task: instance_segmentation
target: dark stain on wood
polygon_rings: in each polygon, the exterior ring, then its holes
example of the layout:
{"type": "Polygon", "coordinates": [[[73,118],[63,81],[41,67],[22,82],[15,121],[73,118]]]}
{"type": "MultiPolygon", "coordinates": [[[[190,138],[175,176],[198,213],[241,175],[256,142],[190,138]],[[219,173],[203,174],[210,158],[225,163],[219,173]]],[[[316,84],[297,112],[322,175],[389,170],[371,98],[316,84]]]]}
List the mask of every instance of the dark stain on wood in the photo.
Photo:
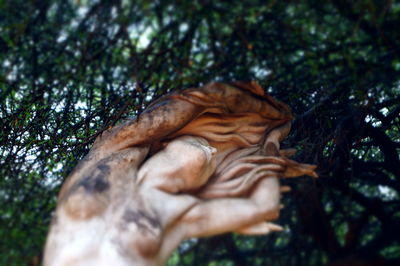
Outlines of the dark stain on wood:
{"type": "Polygon", "coordinates": [[[96,193],[101,193],[109,189],[110,185],[108,180],[109,174],[110,176],[111,171],[109,166],[105,164],[100,164],[94,171],[93,175],[88,175],[84,177],[80,180],[71,188],[71,192],[73,192],[77,190],[81,187],[83,187],[87,193],[91,194],[96,193]]]}
{"type": "Polygon", "coordinates": [[[275,144],[271,142],[267,142],[267,144],[265,148],[265,154],[268,156],[279,156],[279,152],[275,144]]]}
{"type": "Polygon", "coordinates": [[[130,210],[126,210],[123,216],[123,218],[124,222],[128,223],[132,223],[132,222],[136,224],[140,230],[148,232],[154,233],[154,229],[158,229],[160,228],[160,224],[158,220],[151,216],[149,214],[142,210],[138,210],[128,209],[130,210]]]}

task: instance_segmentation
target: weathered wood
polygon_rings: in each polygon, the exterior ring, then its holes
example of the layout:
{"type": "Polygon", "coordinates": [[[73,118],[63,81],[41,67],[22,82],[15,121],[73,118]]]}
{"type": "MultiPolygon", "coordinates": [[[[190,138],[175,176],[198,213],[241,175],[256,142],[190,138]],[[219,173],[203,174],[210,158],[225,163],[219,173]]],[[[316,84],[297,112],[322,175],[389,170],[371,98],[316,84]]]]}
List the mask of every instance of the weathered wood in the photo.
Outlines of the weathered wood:
{"type": "Polygon", "coordinates": [[[163,97],[154,102],[138,117],[105,132],[96,140],[90,152],[80,163],[67,179],[60,192],[58,204],[47,240],[44,265],[162,265],[174,249],[186,238],[207,236],[228,232],[236,232],[246,234],[260,234],[281,230],[283,228],[267,222],[278,218],[280,209],[280,197],[281,189],[279,185],[279,178],[307,175],[315,176],[315,166],[300,164],[284,156],[293,154],[293,150],[280,150],[280,143],[289,133],[292,114],[287,106],[264,94],[262,89],[256,82],[246,83],[237,82],[232,84],[212,83],[200,88],[182,90],[163,97]]]}

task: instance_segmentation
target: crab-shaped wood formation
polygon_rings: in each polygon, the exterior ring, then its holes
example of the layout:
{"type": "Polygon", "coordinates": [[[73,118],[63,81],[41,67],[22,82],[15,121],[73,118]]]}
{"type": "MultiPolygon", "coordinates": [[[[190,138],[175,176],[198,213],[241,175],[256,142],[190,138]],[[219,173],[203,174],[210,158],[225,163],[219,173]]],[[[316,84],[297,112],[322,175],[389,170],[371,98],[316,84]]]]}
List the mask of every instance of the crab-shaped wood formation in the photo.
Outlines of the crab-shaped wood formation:
{"type": "Polygon", "coordinates": [[[229,232],[245,234],[264,234],[282,228],[269,222],[278,218],[280,209],[280,194],[289,188],[279,186],[279,179],[304,175],[316,176],[315,166],[298,163],[287,158],[294,150],[280,150],[280,143],[289,133],[292,116],[289,107],[265,94],[262,88],[255,82],[236,82],[231,84],[213,83],[201,87],[177,91],[154,101],[140,116],[108,130],[97,139],[88,155],[82,160],[63,185],[59,197],[58,204],[47,240],[45,252],[45,265],[162,265],[174,249],[187,238],[209,236],[229,232]]]}

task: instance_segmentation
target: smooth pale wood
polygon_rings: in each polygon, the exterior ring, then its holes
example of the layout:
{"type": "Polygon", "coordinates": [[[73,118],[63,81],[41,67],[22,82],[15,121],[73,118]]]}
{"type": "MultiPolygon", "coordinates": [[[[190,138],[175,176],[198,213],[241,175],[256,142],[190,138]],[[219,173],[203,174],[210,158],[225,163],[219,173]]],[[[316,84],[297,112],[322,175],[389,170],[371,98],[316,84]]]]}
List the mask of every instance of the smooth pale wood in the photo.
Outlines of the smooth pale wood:
{"type": "Polygon", "coordinates": [[[289,190],[278,183],[281,178],[305,175],[316,176],[315,166],[297,163],[285,157],[293,154],[294,150],[280,150],[280,143],[290,131],[291,112],[287,106],[264,94],[263,89],[255,82],[238,82],[230,84],[211,83],[202,87],[178,91],[165,96],[152,103],[140,116],[104,132],[95,142],[90,152],[78,165],[63,184],[46,244],[44,265],[163,265],[171,253],[184,239],[214,235],[229,232],[253,235],[279,231],[283,228],[268,222],[278,218],[280,210],[280,193],[289,190]]]}

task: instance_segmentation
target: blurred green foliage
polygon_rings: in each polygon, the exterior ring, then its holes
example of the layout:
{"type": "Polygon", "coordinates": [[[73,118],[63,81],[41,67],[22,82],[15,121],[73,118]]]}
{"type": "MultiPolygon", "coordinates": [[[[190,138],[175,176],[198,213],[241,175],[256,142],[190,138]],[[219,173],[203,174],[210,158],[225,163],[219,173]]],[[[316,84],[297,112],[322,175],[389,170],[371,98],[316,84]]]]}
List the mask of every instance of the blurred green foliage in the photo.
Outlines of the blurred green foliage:
{"type": "Polygon", "coordinates": [[[292,186],[293,192],[283,198],[285,207],[278,222],[286,227],[286,231],[261,237],[247,237],[229,234],[206,239],[193,239],[182,244],[169,260],[168,265],[400,265],[400,172],[399,168],[400,134],[399,130],[400,92],[400,2],[391,0],[267,1],[256,0],[238,1],[106,0],[100,1],[0,0],[0,255],[0,265],[36,265],[40,263],[43,244],[58,190],[62,181],[88,150],[97,135],[108,127],[129,116],[137,115],[153,98],[173,90],[202,85],[210,81],[258,80],[268,93],[290,105],[296,116],[291,135],[284,145],[299,148],[296,160],[318,164],[319,179],[302,178],[283,182],[292,186]]]}

